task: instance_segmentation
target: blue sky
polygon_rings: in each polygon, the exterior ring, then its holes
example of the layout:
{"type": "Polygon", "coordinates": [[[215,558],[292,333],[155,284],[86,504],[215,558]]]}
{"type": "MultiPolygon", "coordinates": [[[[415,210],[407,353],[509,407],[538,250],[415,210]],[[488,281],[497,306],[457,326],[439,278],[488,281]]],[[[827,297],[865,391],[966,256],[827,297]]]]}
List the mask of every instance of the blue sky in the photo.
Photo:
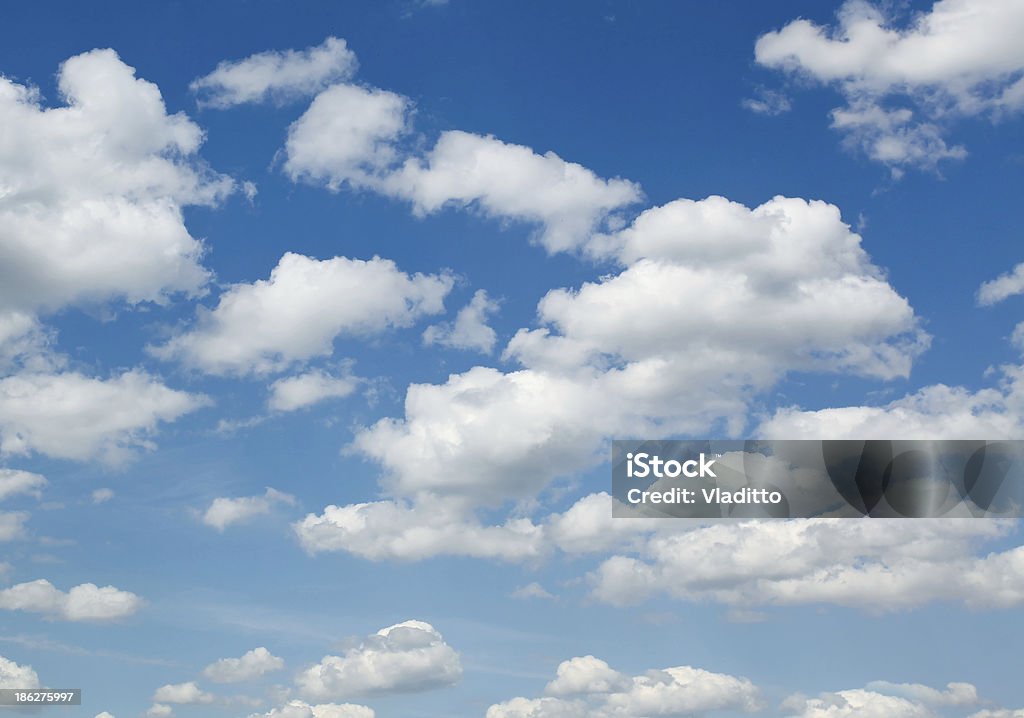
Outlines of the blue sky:
{"type": "Polygon", "coordinates": [[[469,717],[546,718],[718,715],[1020,718],[1024,713],[1014,640],[1024,634],[1024,551],[1017,523],[982,520],[671,522],[611,519],[609,440],[628,437],[1019,438],[1024,422],[1021,219],[1024,12],[1011,0],[892,3],[432,3],[397,0],[381,3],[105,3],[39,3],[5,7],[0,44],[0,687],[82,687],[83,706],[46,711],[77,716],[469,717]]]}

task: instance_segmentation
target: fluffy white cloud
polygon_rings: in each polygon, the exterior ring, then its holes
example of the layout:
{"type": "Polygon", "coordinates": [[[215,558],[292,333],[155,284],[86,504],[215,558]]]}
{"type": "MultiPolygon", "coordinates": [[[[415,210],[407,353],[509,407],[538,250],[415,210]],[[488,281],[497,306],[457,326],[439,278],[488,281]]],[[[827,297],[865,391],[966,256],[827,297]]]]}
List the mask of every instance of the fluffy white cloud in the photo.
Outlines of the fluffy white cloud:
{"type": "Polygon", "coordinates": [[[399,142],[410,130],[411,103],[406,97],[382,90],[338,83],[316,96],[307,111],[290,127],[285,147],[284,171],[294,180],[321,183],[336,191],[344,185],[371,190],[411,202],[415,213],[421,217],[449,206],[476,209],[484,215],[503,220],[517,220],[541,225],[539,242],[551,252],[573,250],[581,245],[592,231],[603,226],[615,212],[641,199],[638,186],[623,179],[604,180],[580,164],[565,161],[551,151],[541,155],[524,146],[505,143],[495,138],[458,131],[443,132],[432,149],[421,156],[404,152],[399,142]]]}
{"type": "Polygon", "coordinates": [[[1009,607],[1024,603],[1024,574],[1024,547],[977,556],[978,546],[1009,533],[1011,523],[935,519],[854,521],[843,519],[814,519],[809,520],[725,523],[650,538],[638,558],[622,555],[608,558],[591,577],[595,597],[617,605],[639,603],[658,593],[689,601],[715,601],[734,606],[832,604],[882,611],[914,607],[932,601],[959,601],[973,608],[1009,607]]]}
{"type": "Polygon", "coordinates": [[[215,203],[233,188],[232,180],[213,174],[193,158],[204,137],[201,129],[182,114],[168,114],[157,86],[141,79],[111,50],[93,50],[65,61],[58,74],[59,93],[68,106],[44,108],[37,92],[0,77],[0,123],[5,129],[0,146],[0,310],[53,311],[72,303],[96,304],[118,299],[133,304],[146,301],[163,302],[173,293],[197,294],[207,282],[209,273],[199,264],[204,246],[190,235],[183,222],[182,206],[215,203]]]}
{"type": "Polygon", "coordinates": [[[977,301],[980,306],[991,306],[1013,296],[1024,293],[1024,262],[1015,266],[1013,270],[994,279],[984,282],[980,287],[977,293],[977,301]]]}
{"type": "Polygon", "coordinates": [[[543,528],[524,518],[510,519],[500,526],[484,526],[466,515],[462,507],[445,500],[424,497],[416,506],[389,500],[340,506],[328,505],[320,515],[309,514],[301,521],[294,524],[294,529],[303,547],[310,552],[344,551],[370,559],[418,560],[437,555],[456,555],[517,561],[540,557],[545,549],[543,528]]]}
{"type": "Polygon", "coordinates": [[[490,503],[533,496],[553,479],[596,462],[604,438],[616,434],[662,434],[700,431],[724,421],[731,433],[740,430],[751,396],[772,386],[788,370],[832,370],[888,378],[906,375],[914,357],[926,344],[909,304],[886,283],[833,205],[779,197],[753,210],[717,197],[696,202],[684,199],[643,213],[629,229],[594,241],[592,253],[618,257],[627,269],[574,290],[552,290],[541,300],[538,311],[543,328],[519,331],[504,353],[526,368],[506,373],[478,366],[439,385],[413,385],[407,390],[404,419],[385,419],[357,434],[353,448],[383,465],[385,489],[399,496],[418,496],[426,492],[490,503]]]}
{"type": "Polygon", "coordinates": [[[108,712],[104,711],[96,715],[95,718],[115,718],[115,716],[114,716],[108,712]]]}
{"type": "Polygon", "coordinates": [[[573,658],[560,664],[557,669],[556,678],[546,686],[545,691],[548,695],[557,696],[610,693],[628,690],[632,682],[629,677],[614,670],[604,661],[591,655],[573,658]]]}
{"type": "Polygon", "coordinates": [[[194,681],[175,684],[167,684],[157,689],[154,693],[153,699],[156,703],[179,704],[209,704],[215,700],[214,696],[200,689],[194,681]]]}
{"type": "Polygon", "coordinates": [[[833,124],[876,160],[889,165],[897,176],[905,166],[932,168],[943,159],[964,157],[964,148],[947,146],[942,136],[951,118],[987,113],[995,117],[1024,108],[1024,53],[1018,40],[1024,29],[1024,10],[1016,0],[938,0],[928,11],[915,13],[906,24],[890,14],[890,6],[873,4],[863,0],[848,0],[840,9],[836,28],[824,28],[802,18],[759,38],[754,51],[758,63],[839,87],[849,105],[833,112],[833,124]]]}
{"type": "Polygon", "coordinates": [[[151,347],[151,352],[164,359],[176,358],[212,374],[262,373],[282,370],[295,363],[331,354],[334,340],[341,335],[368,335],[394,327],[409,327],[418,317],[443,312],[443,301],[454,283],[448,275],[405,274],[392,261],[376,257],[367,261],[338,257],[322,260],[286,252],[267,280],[232,286],[222,294],[215,309],[200,311],[196,327],[159,347],[151,347]]]}
{"type": "Polygon", "coordinates": [[[30,582],[18,584],[0,591],[0,609],[17,610],[42,614],[48,618],[77,622],[98,622],[118,619],[134,614],[143,604],[142,598],[134,594],[111,586],[99,587],[91,583],[76,585],[65,594],[44,578],[30,582]]]}
{"type": "Polygon", "coordinates": [[[568,251],[578,248],[618,210],[639,201],[641,194],[637,184],[619,178],[606,180],[579,164],[567,161],[550,151],[542,155],[525,146],[506,143],[490,136],[482,136],[460,131],[443,132],[434,146],[423,158],[409,157],[400,168],[383,178],[380,185],[385,192],[411,201],[416,214],[423,215],[435,212],[447,206],[472,207],[489,217],[538,223],[542,227],[538,240],[549,252],[568,251]]]}
{"type": "Polygon", "coordinates": [[[1017,438],[1024,429],[1024,366],[1003,366],[999,385],[974,391],[961,387],[952,387],[941,384],[927,386],[913,394],[902,397],[882,406],[852,406],[808,411],[795,407],[781,409],[762,423],[756,434],[768,438],[820,438],[824,436],[834,439],[932,439],[948,437],[982,436],[992,440],[1017,438]]]}
{"type": "Polygon", "coordinates": [[[0,688],[35,688],[40,686],[38,676],[31,666],[25,665],[20,665],[13,661],[0,655],[0,688]]]}
{"type": "Polygon", "coordinates": [[[375,712],[368,707],[354,704],[332,704],[334,703],[311,705],[299,700],[294,700],[281,707],[274,709],[267,713],[250,715],[249,718],[375,718],[375,712]]]}
{"type": "Polygon", "coordinates": [[[560,697],[549,697],[538,699],[517,698],[489,707],[486,718],[644,718],[652,716],[692,716],[720,710],[754,712],[762,708],[758,689],[747,679],[686,666],[653,670],[632,678],[613,670],[604,661],[587,655],[566,661],[559,666],[557,679],[548,684],[547,693],[558,696],[577,696],[571,700],[560,697]]]}
{"type": "Polygon", "coordinates": [[[197,95],[199,104],[223,109],[241,104],[268,101],[281,102],[317,93],[332,84],[350,78],[358,67],[356,58],[343,39],[329,37],[320,45],[301,50],[268,51],[255,54],[241,60],[220,62],[214,71],[191,82],[190,87],[197,95]]]}
{"type": "Polygon", "coordinates": [[[899,696],[932,706],[969,706],[977,704],[979,700],[977,689],[974,685],[968,683],[954,682],[947,684],[945,691],[921,684],[895,683],[887,681],[873,681],[866,686],[867,690],[886,694],[899,696]]]}
{"type": "Polygon", "coordinates": [[[499,306],[497,302],[489,298],[485,290],[478,290],[469,303],[458,312],[454,323],[444,323],[430,326],[423,332],[423,342],[428,345],[437,344],[450,348],[474,350],[487,354],[491,353],[497,340],[496,332],[487,323],[488,316],[498,310],[499,306]]]}
{"type": "Polygon", "coordinates": [[[787,701],[786,706],[795,713],[788,714],[790,718],[935,718],[934,714],[928,707],[902,697],[893,696],[862,689],[854,689],[824,694],[817,698],[794,697],[787,701]]]}
{"type": "Polygon", "coordinates": [[[359,695],[421,691],[453,684],[461,678],[462,669],[458,654],[446,643],[440,633],[430,624],[419,621],[406,621],[383,629],[363,640],[360,645],[345,652],[343,656],[326,656],[317,664],[300,673],[295,681],[302,695],[316,699],[336,699],[359,695]]]}
{"type": "Polygon", "coordinates": [[[173,714],[173,710],[171,706],[166,704],[156,703],[147,710],[146,715],[150,718],[170,718],[173,714]]]}
{"type": "Polygon", "coordinates": [[[202,517],[202,522],[222,532],[230,525],[247,521],[257,516],[268,514],[275,504],[294,505],[296,501],[293,496],[267,487],[264,496],[239,497],[235,498],[221,497],[215,498],[202,517]]]}
{"type": "Polygon", "coordinates": [[[42,488],[47,485],[46,479],[41,475],[25,471],[10,469],[0,468],[0,502],[15,495],[29,495],[37,498],[41,497],[42,488]]]}
{"type": "Polygon", "coordinates": [[[290,126],[285,147],[284,170],[294,182],[301,180],[325,184],[331,190],[338,191],[345,183],[357,188],[376,186],[383,174],[399,157],[395,143],[406,132],[410,105],[407,98],[387,91],[351,85],[334,85],[318,95],[304,114],[290,126]]]}
{"type": "Polygon", "coordinates": [[[170,422],[207,404],[206,397],[171,389],[143,371],[131,370],[110,379],[91,378],[75,372],[54,373],[22,373],[0,379],[0,453],[20,455],[36,452],[54,457],[81,460],[98,458],[109,463],[117,463],[129,457],[136,448],[153,448],[150,438],[160,422],[170,422]]]}
{"type": "Polygon", "coordinates": [[[281,670],[284,666],[284,660],[274,655],[264,647],[258,647],[247,652],[238,658],[229,658],[221,659],[207,666],[202,672],[205,677],[217,683],[232,683],[252,680],[273,671],[281,670]]]}
{"type": "Polygon", "coordinates": [[[312,370],[299,375],[280,379],[271,384],[268,405],[271,410],[284,412],[293,411],[311,406],[322,401],[333,398],[344,398],[353,393],[359,385],[360,380],[352,375],[334,376],[320,370],[312,370]]]}

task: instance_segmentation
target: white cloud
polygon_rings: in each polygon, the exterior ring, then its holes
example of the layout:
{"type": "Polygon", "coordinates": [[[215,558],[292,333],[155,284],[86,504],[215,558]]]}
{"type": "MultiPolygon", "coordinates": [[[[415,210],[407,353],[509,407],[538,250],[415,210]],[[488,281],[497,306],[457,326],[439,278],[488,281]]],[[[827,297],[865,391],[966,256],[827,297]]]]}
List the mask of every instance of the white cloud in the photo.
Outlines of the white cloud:
{"type": "Polygon", "coordinates": [[[150,718],[170,718],[173,714],[173,708],[169,705],[156,703],[147,710],[146,715],[150,718]]]}
{"type": "Polygon", "coordinates": [[[1010,523],[934,519],[853,521],[845,519],[814,519],[810,520],[723,523],[680,533],[651,537],[638,558],[621,555],[608,558],[590,578],[596,598],[617,605],[639,603],[660,594],[687,601],[712,601],[734,606],[833,604],[860,608],[875,612],[912,608],[933,601],[956,601],[975,609],[1009,607],[1024,604],[1024,581],[1012,577],[1024,575],[1024,547],[977,556],[977,546],[1009,533],[1010,523]]]}
{"type": "Polygon", "coordinates": [[[526,368],[506,373],[481,366],[449,377],[443,385],[412,384],[407,390],[404,419],[385,419],[357,433],[352,447],[382,464],[384,489],[397,496],[417,497],[426,492],[490,504],[534,496],[553,480],[598,462],[607,436],[699,432],[723,421],[731,434],[740,431],[752,396],[773,386],[787,371],[840,371],[888,379],[908,374],[913,358],[928,344],[908,303],[883,279],[833,205],[778,197],[753,210],[717,196],[698,202],[682,200],[644,212],[628,229],[593,243],[592,253],[619,257],[627,269],[578,288],[551,290],[538,305],[541,329],[521,330],[506,347],[505,358],[517,360],[526,368]]]}
{"type": "Polygon", "coordinates": [[[383,179],[381,186],[384,192],[412,201],[415,214],[426,215],[448,206],[475,208],[488,217],[537,223],[542,227],[538,240],[549,252],[570,251],[582,245],[593,231],[601,228],[614,212],[639,201],[641,194],[637,184],[621,179],[604,180],[582,165],[567,161],[550,151],[542,155],[525,146],[506,143],[490,136],[482,136],[460,131],[443,132],[434,147],[422,158],[410,158],[398,169],[383,179]]]}
{"type": "Polygon", "coordinates": [[[789,699],[786,704],[789,709],[798,712],[790,713],[790,718],[936,718],[933,712],[925,706],[905,698],[859,689],[822,694],[819,698],[809,698],[797,697],[789,699]]]}
{"type": "Polygon", "coordinates": [[[788,97],[780,92],[767,89],[762,87],[757,89],[755,93],[755,97],[745,99],[741,102],[741,106],[755,113],[772,116],[776,116],[790,111],[791,107],[791,103],[788,97]]]}
{"type": "Polygon", "coordinates": [[[115,716],[114,716],[108,712],[104,711],[96,715],[95,718],[115,718],[115,716]]]}
{"type": "Polygon", "coordinates": [[[200,263],[204,246],[190,235],[183,222],[182,207],[193,204],[213,204],[233,189],[232,180],[212,173],[193,157],[203,140],[203,132],[183,114],[168,115],[158,87],[141,79],[110,50],[95,50],[67,59],[58,72],[58,86],[66,107],[44,108],[37,92],[0,77],[0,123],[6,130],[0,144],[0,186],[4,198],[0,213],[0,311],[54,311],[74,303],[95,304],[119,299],[129,303],[165,302],[172,293],[198,294],[210,276],[200,263]]]}
{"type": "Polygon", "coordinates": [[[539,557],[545,549],[543,529],[525,518],[510,519],[500,526],[484,526],[466,515],[463,507],[453,502],[426,496],[415,505],[389,500],[340,506],[328,505],[320,515],[309,514],[293,527],[303,547],[310,553],[344,551],[373,560],[418,560],[438,555],[457,555],[513,561],[521,561],[539,557]]]}
{"type": "Polygon", "coordinates": [[[219,683],[229,683],[249,681],[261,677],[267,673],[283,669],[284,665],[283,659],[273,655],[264,647],[258,647],[247,652],[238,658],[227,658],[221,659],[203,669],[203,675],[210,680],[219,683]]]}
{"type": "Polygon", "coordinates": [[[76,622],[98,622],[118,619],[135,614],[143,604],[142,598],[134,594],[111,586],[99,587],[91,583],[81,584],[73,587],[65,594],[44,578],[0,590],[0,609],[23,611],[42,614],[48,618],[76,622]]]}
{"type": "Polygon", "coordinates": [[[686,666],[681,666],[649,671],[640,676],[630,677],[613,670],[603,661],[592,656],[585,656],[565,661],[559,666],[557,679],[548,684],[547,693],[558,696],[538,699],[517,698],[489,707],[486,718],[645,718],[651,716],[683,716],[700,715],[714,711],[732,711],[755,712],[762,708],[758,689],[747,679],[686,666]],[[574,696],[572,701],[560,696],[574,696]]]}
{"type": "Polygon", "coordinates": [[[279,708],[276,708],[267,713],[250,715],[249,718],[375,718],[375,712],[368,707],[354,704],[325,704],[311,705],[299,700],[294,700],[279,708]]]}
{"type": "Polygon", "coordinates": [[[117,463],[129,458],[136,448],[153,448],[151,438],[160,422],[170,422],[207,404],[206,397],[171,389],[143,371],[131,370],[110,379],[91,378],[75,372],[56,374],[24,373],[0,379],[0,449],[4,454],[23,455],[35,452],[54,457],[81,460],[97,458],[109,463],[117,463]]]}
{"type": "Polygon", "coordinates": [[[985,709],[970,715],[969,718],[1024,718],[1024,709],[1011,710],[1007,709],[985,709]]]}
{"type": "Polygon", "coordinates": [[[440,633],[429,624],[421,621],[406,621],[383,629],[363,640],[359,646],[346,651],[343,656],[326,656],[317,664],[300,673],[295,682],[303,696],[319,699],[336,699],[359,695],[422,691],[454,684],[461,678],[462,672],[459,656],[444,640],[440,633]]]}
{"type": "Polygon", "coordinates": [[[548,600],[556,598],[538,582],[532,582],[528,584],[517,588],[509,595],[513,598],[522,600],[537,599],[541,599],[548,600]]]}
{"type": "Polygon", "coordinates": [[[576,657],[561,663],[557,669],[556,678],[546,686],[545,693],[554,696],[566,696],[584,694],[604,694],[628,690],[632,683],[629,677],[613,669],[604,661],[591,655],[576,657]]]}
{"type": "Polygon", "coordinates": [[[46,479],[41,475],[25,471],[10,469],[0,468],[0,501],[19,495],[29,495],[39,499],[42,494],[42,490],[47,484],[46,479]]]}
{"type": "Polygon", "coordinates": [[[196,327],[159,347],[151,347],[151,352],[164,359],[176,358],[212,374],[238,374],[276,372],[311,358],[332,354],[334,340],[341,335],[369,335],[395,327],[409,327],[418,317],[443,312],[443,301],[454,283],[448,275],[405,274],[392,261],[376,257],[367,261],[339,257],[321,260],[286,252],[267,280],[234,285],[222,294],[215,309],[200,311],[196,327]]]}
{"type": "Polygon", "coordinates": [[[35,688],[40,686],[38,676],[31,666],[25,665],[20,665],[13,661],[0,655],[0,688],[35,688]]]}
{"type": "Polygon", "coordinates": [[[999,385],[974,391],[961,387],[952,387],[941,384],[927,386],[913,394],[902,397],[882,406],[852,406],[808,411],[795,407],[779,409],[761,425],[755,434],[766,437],[802,438],[913,439],[959,438],[967,436],[981,436],[991,439],[1016,439],[1024,428],[1024,366],[1003,366],[999,385]]]}
{"type": "Polygon", "coordinates": [[[155,703],[178,704],[210,704],[216,699],[213,695],[200,689],[194,681],[175,684],[167,684],[157,689],[154,694],[153,699],[155,703]]]}
{"type": "Polygon", "coordinates": [[[496,332],[487,323],[487,317],[499,309],[498,303],[489,298],[485,290],[477,290],[469,303],[458,312],[454,323],[444,323],[430,326],[423,332],[423,340],[426,345],[436,344],[450,348],[474,350],[487,354],[491,353],[497,340],[496,332]]]}
{"type": "Polygon", "coordinates": [[[203,515],[202,519],[203,523],[222,532],[230,525],[248,521],[257,516],[268,514],[276,503],[293,506],[296,502],[294,496],[267,487],[264,496],[239,497],[235,498],[221,497],[215,498],[203,515]]]}
{"type": "Polygon", "coordinates": [[[949,124],[958,117],[985,114],[995,117],[1024,108],[1024,52],[1017,38],[1024,32],[1024,10],[1016,0],[994,0],[979,3],[968,0],[939,0],[927,11],[915,13],[904,25],[885,8],[862,0],[847,0],[838,13],[838,27],[824,28],[802,18],[758,38],[754,53],[759,64],[838,86],[849,106],[833,111],[833,124],[877,161],[887,164],[898,177],[904,167],[934,168],[942,159],[963,158],[967,152],[961,147],[948,147],[943,137],[949,124]]]}
{"type": "Polygon", "coordinates": [[[350,85],[335,85],[318,95],[304,114],[290,126],[285,147],[284,171],[294,181],[301,180],[325,184],[330,190],[337,191],[345,184],[358,188],[375,185],[383,174],[399,157],[395,143],[407,130],[408,116],[411,110],[409,99],[387,91],[350,85]]]}
{"type": "Polygon", "coordinates": [[[198,104],[222,109],[241,104],[273,101],[278,103],[315,94],[330,85],[350,78],[358,67],[356,58],[343,39],[329,37],[320,45],[301,50],[269,51],[254,54],[242,60],[220,62],[214,71],[192,82],[189,87],[198,97],[198,104]]]}
{"type": "Polygon", "coordinates": [[[975,686],[969,683],[955,682],[947,684],[945,691],[921,684],[897,683],[886,681],[873,681],[866,686],[866,690],[892,695],[899,696],[931,706],[969,706],[977,704],[980,700],[975,686]]]}
{"type": "Polygon", "coordinates": [[[12,541],[24,537],[25,533],[24,525],[30,517],[30,514],[26,512],[0,512],[0,542],[12,541]]]}
{"type": "Polygon", "coordinates": [[[91,492],[91,499],[93,504],[99,504],[107,502],[114,498],[115,494],[113,490],[109,488],[99,488],[91,492]]]}
{"type": "Polygon", "coordinates": [[[268,405],[271,410],[285,412],[298,410],[332,398],[343,398],[352,394],[359,385],[360,379],[351,375],[333,376],[321,370],[312,370],[300,375],[279,379],[270,386],[271,395],[268,400],[268,405]]]}
{"type": "Polygon", "coordinates": [[[284,172],[295,181],[322,183],[335,192],[345,184],[357,189],[368,189],[412,203],[415,215],[424,216],[450,206],[475,209],[484,215],[498,219],[522,221],[542,225],[538,240],[549,252],[568,251],[581,246],[592,231],[605,226],[615,212],[641,199],[638,186],[623,179],[604,180],[582,165],[563,160],[551,151],[541,155],[524,146],[505,143],[493,137],[458,131],[443,132],[431,150],[420,156],[402,151],[399,140],[410,131],[411,102],[405,97],[383,90],[339,83],[316,96],[306,113],[290,127],[285,148],[284,172]]]}
{"type": "Polygon", "coordinates": [[[1024,293],[1024,262],[1015,266],[1012,272],[1001,275],[995,279],[984,282],[980,287],[977,293],[977,303],[981,306],[990,306],[998,303],[1012,296],[1024,293]]]}

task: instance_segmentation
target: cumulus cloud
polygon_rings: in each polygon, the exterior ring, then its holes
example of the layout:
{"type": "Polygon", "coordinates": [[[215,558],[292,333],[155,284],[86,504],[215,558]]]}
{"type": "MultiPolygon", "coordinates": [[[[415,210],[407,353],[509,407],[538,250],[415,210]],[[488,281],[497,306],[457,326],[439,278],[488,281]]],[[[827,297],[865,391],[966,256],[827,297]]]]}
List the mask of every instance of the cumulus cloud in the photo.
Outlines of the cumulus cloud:
{"type": "Polygon", "coordinates": [[[939,519],[853,521],[840,519],[723,523],[676,534],[653,536],[638,557],[619,555],[606,559],[590,577],[595,597],[618,606],[638,603],[658,594],[688,601],[711,601],[737,606],[833,604],[860,608],[874,612],[912,608],[933,601],[956,601],[973,608],[1006,608],[1024,603],[1024,580],[1016,580],[1024,566],[1024,546],[978,557],[977,548],[1010,532],[1013,524],[939,519]]]}
{"type": "Polygon", "coordinates": [[[214,71],[193,81],[189,88],[196,94],[200,105],[223,109],[242,104],[270,101],[279,103],[315,94],[332,84],[348,79],[356,72],[357,58],[343,39],[328,37],[322,44],[302,50],[268,51],[255,54],[241,60],[220,62],[214,71]]]}
{"type": "Polygon", "coordinates": [[[269,514],[274,505],[281,504],[292,506],[297,502],[293,496],[268,487],[263,496],[256,496],[232,498],[222,497],[215,498],[202,517],[203,523],[222,532],[230,525],[246,522],[258,516],[269,514]]]}
{"type": "Polygon", "coordinates": [[[521,221],[541,226],[537,240],[550,252],[576,250],[593,230],[604,227],[617,211],[634,203],[642,197],[637,184],[621,179],[604,180],[578,163],[567,162],[551,151],[540,155],[528,147],[506,143],[496,138],[454,130],[443,132],[430,150],[420,155],[403,147],[402,138],[411,132],[412,103],[407,98],[388,91],[349,84],[337,84],[320,93],[300,118],[290,126],[284,150],[284,172],[293,180],[322,184],[335,192],[346,185],[356,189],[366,189],[412,203],[414,213],[420,217],[449,207],[470,208],[495,219],[521,221]]]}
{"type": "Polygon", "coordinates": [[[849,104],[833,111],[833,125],[873,159],[889,166],[897,177],[905,167],[934,168],[939,161],[967,156],[963,147],[946,145],[947,126],[960,117],[984,114],[996,118],[1024,107],[1024,51],[1017,39],[1024,30],[1024,9],[1012,0],[976,3],[969,0],[938,0],[929,10],[913,14],[905,23],[890,12],[892,7],[860,0],[847,0],[838,13],[838,24],[830,29],[801,18],[758,38],[754,53],[759,64],[837,86],[849,104]]]}
{"type": "Polygon", "coordinates": [[[648,716],[666,716],[701,715],[716,711],[756,712],[762,705],[758,689],[748,679],[686,666],[680,666],[648,671],[643,675],[630,677],[613,670],[603,661],[592,656],[572,658],[559,665],[557,678],[547,685],[548,697],[536,699],[518,698],[490,706],[485,718],[640,718],[648,716]]]}
{"type": "Polygon", "coordinates": [[[25,665],[20,665],[6,657],[0,656],[0,688],[32,688],[41,687],[38,676],[31,666],[25,665]]]}
{"type": "Polygon", "coordinates": [[[166,704],[156,703],[147,710],[146,715],[150,718],[170,718],[173,714],[173,710],[171,706],[166,704]]]}
{"type": "Polygon", "coordinates": [[[977,303],[981,306],[990,306],[998,303],[1012,296],[1024,293],[1024,262],[1015,266],[1012,272],[1001,275],[995,279],[984,282],[980,287],[977,293],[977,303]]]}
{"type": "Polygon", "coordinates": [[[423,332],[423,340],[426,345],[436,344],[451,348],[473,350],[488,354],[493,351],[497,338],[496,332],[487,324],[488,316],[496,312],[499,307],[498,303],[490,298],[485,290],[477,290],[468,305],[459,310],[453,323],[444,323],[430,326],[423,332]]]}
{"type": "Polygon", "coordinates": [[[626,269],[577,288],[552,290],[539,302],[540,329],[520,330],[505,349],[505,357],[519,362],[524,368],[506,373],[481,366],[449,377],[445,384],[414,384],[407,389],[404,419],[385,419],[357,433],[352,447],[383,465],[385,489],[400,496],[417,496],[427,491],[491,504],[533,496],[553,480],[597,462],[604,437],[620,434],[664,434],[699,431],[723,421],[733,433],[741,428],[751,396],[773,385],[786,371],[817,370],[849,372],[886,379],[907,375],[914,357],[928,344],[908,303],[883,279],[833,205],[779,197],[753,210],[717,197],[697,202],[684,199],[643,213],[632,226],[595,244],[591,251],[620,259],[626,269]]]}
{"type": "Polygon", "coordinates": [[[43,488],[48,484],[43,476],[30,472],[12,469],[0,468],[0,501],[19,495],[28,495],[37,498],[41,497],[43,488]]]}
{"type": "Polygon", "coordinates": [[[368,261],[339,257],[323,260],[286,252],[267,279],[232,286],[221,295],[215,309],[199,311],[197,326],[150,351],[162,359],[177,359],[211,374],[240,374],[279,371],[312,358],[332,354],[334,340],[341,335],[370,335],[390,328],[410,326],[418,317],[443,312],[443,301],[454,283],[449,275],[405,274],[392,261],[375,257],[368,261]]]}
{"type": "Polygon", "coordinates": [[[219,683],[231,683],[248,681],[261,677],[267,673],[283,669],[284,665],[283,659],[273,655],[264,647],[258,647],[247,652],[238,658],[227,658],[221,659],[207,666],[203,671],[203,675],[210,680],[219,683]]]}
{"type": "Polygon", "coordinates": [[[159,688],[154,692],[153,699],[155,703],[172,704],[210,704],[216,699],[213,695],[200,689],[194,681],[175,684],[167,684],[159,688]]]}
{"type": "Polygon", "coordinates": [[[346,184],[355,188],[377,186],[388,169],[399,157],[397,142],[408,130],[408,116],[412,108],[407,98],[383,90],[350,85],[334,85],[318,95],[304,114],[290,126],[285,147],[284,171],[294,181],[321,183],[335,192],[346,184]]]}
{"type": "Polygon", "coordinates": [[[299,700],[293,700],[278,708],[274,708],[270,712],[259,714],[251,714],[248,718],[375,718],[375,712],[368,707],[354,704],[336,704],[332,703],[312,705],[299,700]]]}
{"type": "Polygon", "coordinates": [[[50,619],[78,622],[98,622],[114,620],[132,615],[143,605],[142,599],[134,594],[111,586],[99,587],[89,582],[72,587],[68,592],[61,591],[44,578],[0,590],[0,609],[38,613],[50,619]]]}
{"type": "Polygon", "coordinates": [[[352,394],[359,385],[360,380],[352,375],[334,376],[321,370],[312,370],[299,375],[280,379],[271,384],[268,406],[273,411],[287,412],[302,409],[332,398],[343,398],[352,394]]]}
{"type": "Polygon", "coordinates": [[[496,138],[454,130],[442,133],[433,148],[423,157],[409,157],[400,168],[382,179],[379,184],[385,192],[412,202],[415,214],[422,215],[433,213],[447,206],[474,208],[487,217],[536,223],[542,226],[537,240],[550,252],[570,251],[582,245],[593,231],[601,228],[616,211],[635,203],[641,198],[639,186],[620,178],[605,180],[580,164],[566,161],[553,152],[538,154],[528,147],[503,142],[496,138]]]}
{"type": "Polygon", "coordinates": [[[233,189],[233,181],[210,171],[194,157],[203,139],[203,131],[183,114],[168,114],[158,88],[142,79],[111,50],[94,50],[66,60],[58,74],[59,89],[66,106],[45,108],[37,92],[0,77],[0,122],[6,130],[0,144],[0,181],[4,198],[0,211],[0,314],[11,309],[24,312],[53,311],[74,303],[96,304],[119,299],[130,304],[165,301],[173,294],[197,295],[208,281],[209,273],[199,264],[205,248],[187,232],[182,216],[183,206],[215,203],[233,189]]]}
{"type": "Polygon", "coordinates": [[[344,551],[373,560],[418,560],[437,555],[455,555],[516,561],[538,558],[545,550],[543,529],[525,518],[511,519],[499,526],[485,526],[467,516],[460,506],[450,501],[424,497],[416,505],[389,500],[340,506],[330,505],[320,514],[309,514],[293,527],[303,547],[310,553],[344,551]]]}
{"type": "Polygon", "coordinates": [[[854,406],[809,410],[793,407],[779,409],[762,423],[757,432],[759,436],[794,438],[918,439],[955,438],[981,436],[992,440],[1017,438],[1024,429],[1024,366],[1002,366],[998,385],[973,391],[966,388],[941,384],[931,385],[881,406],[854,406]]]}
{"type": "Polygon", "coordinates": [[[154,377],[140,370],[131,370],[109,379],[91,378],[75,372],[53,373],[20,373],[0,379],[0,452],[12,455],[25,455],[35,452],[58,458],[81,460],[97,458],[109,463],[119,463],[130,457],[135,449],[153,449],[151,437],[161,422],[170,422],[209,403],[206,397],[169,388],[154,377]]]}
{"type": "Polygon", "coordinates": [[[356,647],[349,650],[342,656],[327,655],[317,664],[301,672],[295,680],[301,695],[316,699],[342,699],[348,696],[422,691],[454,684],[461,678],[462,669],[458,653],[447,644],[440,633],[430,624],[420,621],[406,621],[383,629],[365,639],[356,647]]]}

